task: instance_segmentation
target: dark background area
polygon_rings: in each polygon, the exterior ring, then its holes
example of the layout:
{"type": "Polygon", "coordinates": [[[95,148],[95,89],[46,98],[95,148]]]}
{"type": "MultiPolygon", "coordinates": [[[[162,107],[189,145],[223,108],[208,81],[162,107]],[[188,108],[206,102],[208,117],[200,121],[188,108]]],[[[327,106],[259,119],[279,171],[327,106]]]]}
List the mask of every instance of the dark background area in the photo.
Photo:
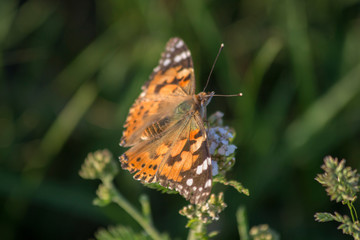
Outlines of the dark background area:
{"type": "MultiPolygon", "coordinates": [[[[243,204],[247,209],[250,226],[267,223],[285,239],[352,239],[336,229],[337,223],[316,223],[313,216],[315,212],[326,211],[348,214],[348,208],[331,203],[324,190],[314,179],[326,155],[347,159],[347,164],[360,170],[360,110],[360,2],[355,0],[303,1],[290,0],[252,1],[185,0],[181,1],[133,0],[61,1],[30,0],[26,1],[1,0],[0,8],[0,239],[89,239],[99,227],[120,224],[141,232],[140,227],[121,209],[114,205],[102,208],[91,205],[99,182],[82,180],[77,173],[88,152],[108,148],[116,158],[126,150],[118,146],[128,109],[140,92],[140,88],[156,65],[168,39],[175,36],[183,38],[193,54],[198,93],[202,90],[221,42],[226,45],[218,61],[207,90],[222,94],[243,92],[244,96],[236,98],[214,98],[208,107],[208,113],[223,111],[225,123],[236,130],[237,162],[227,178],[241,181],[250,191],[249,198],[230,188],[215,187],[215,191],[225,191],[225,201],[228,205],[218,222],[209,227],[213,230],[221,230],[218,239],[238,239],[235,211],[243,204]]],[[[172,238],[185,239],[187,234],[186,219],[177,212],[187,203],[180,195],[165,195],[144,187],[132,178],[128,172],[121,170],[115,181],[120,192],[138,208],[138,197],[143,193],[149,196],[156,226],[162,232],[168,232],[172,238]]]]}

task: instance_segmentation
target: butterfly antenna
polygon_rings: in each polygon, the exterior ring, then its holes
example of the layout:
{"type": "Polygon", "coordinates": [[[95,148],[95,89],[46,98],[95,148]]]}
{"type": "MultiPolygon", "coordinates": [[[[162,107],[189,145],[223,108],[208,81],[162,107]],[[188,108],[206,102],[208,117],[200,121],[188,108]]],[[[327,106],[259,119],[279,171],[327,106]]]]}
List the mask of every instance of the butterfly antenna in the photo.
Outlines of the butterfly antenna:
{"type": "Polygon", "coordinates": [[[219,50],[213,64],[210,72],[205,86],[203,90],[203,92],[205,91],[206,87],[207,87],[211,76],[215,65],[219,56],[221,52],[224,47],[224,46],[223,42],[220,46],[219,50]]]}
{"type": "Polygon", "coordinates": [[[237,94],[227,95],[223,95],[215,94],[211,96],[220,97],[230,97],[243,96],[243,93],[239,93],[237,94]]]}

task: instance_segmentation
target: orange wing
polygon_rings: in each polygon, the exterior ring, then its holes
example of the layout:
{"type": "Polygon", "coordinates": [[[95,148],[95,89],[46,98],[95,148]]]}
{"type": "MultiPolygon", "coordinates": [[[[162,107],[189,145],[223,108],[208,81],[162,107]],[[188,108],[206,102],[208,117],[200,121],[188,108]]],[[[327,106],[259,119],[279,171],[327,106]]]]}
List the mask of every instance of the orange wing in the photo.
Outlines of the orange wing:
{"type": "Polygon", "coordinates": [[[123,146],[132,146],[144,140],[147,140],[148,133],[146,133],[147,129],[155,129],[157,134],[163,131],[170,126],[167,120],[172,114],[177,105],[189,98],[195,93],[195,82],[192,59],[190,52],[183,40],[176,38],[172,38],[168,42],[157,67],[153,71],[148,82],[142,88],[142,92],[138,98],[130,109],[128,116],[124,125],[124,130],[120,145],[123,146]],[[154,126],[155,123],[160,123],[160,127],[154,126]]]}

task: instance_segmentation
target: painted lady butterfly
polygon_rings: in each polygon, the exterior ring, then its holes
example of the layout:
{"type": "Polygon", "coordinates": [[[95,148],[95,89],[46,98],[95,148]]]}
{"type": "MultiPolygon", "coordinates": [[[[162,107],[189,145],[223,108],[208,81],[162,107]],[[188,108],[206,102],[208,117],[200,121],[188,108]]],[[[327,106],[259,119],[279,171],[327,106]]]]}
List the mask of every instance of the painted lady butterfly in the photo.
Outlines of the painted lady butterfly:
{"type": "Polygon", "coordinates": [[[168,42],[157,67],[153,71],[148,81],[142,88],[142,92],[130,109],[128,116],[124,125],[124,130],[120,145],[126,147],[132,147],[120,157],[122,168],[134,173],[134,179],[149,183],[158,182],[163,186],[177,191],[194,205],[206,201],[211,191],[212,183],[212,169],[206,130],[204,124],[206,116],[206,107],[215,92],[208,93],[202,92],[195,94],[195,79],[192,58],[189,50],[181,38],[172,38],[168,42]]]}

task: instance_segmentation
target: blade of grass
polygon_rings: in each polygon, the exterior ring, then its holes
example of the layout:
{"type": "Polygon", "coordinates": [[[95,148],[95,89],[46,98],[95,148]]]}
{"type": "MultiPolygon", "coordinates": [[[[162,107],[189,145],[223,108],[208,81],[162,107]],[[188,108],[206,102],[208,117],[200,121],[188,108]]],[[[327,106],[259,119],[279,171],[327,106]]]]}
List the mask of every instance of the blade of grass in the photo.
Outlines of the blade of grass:
{"type": "Polygon", "coordinates": [[[14,46],[45,23],[55,10],[57,5],[55,2],[40,1],[34,0],[32,1],[28,1],[21,5],[19,9],[16,12],[16,17],[13,22],[14,23],[7,25],[12,27],[9,30],[8,37],[6,41],[6,49],[14,46]]]}
{"type": "Polygon", "coordinates": [[[61,90],[64,95],[71,94],[81,83],[90,78],[92,78],[95,73],[97,73],[107,57],[112,55],[116,49],[125,44],[127,39],[132,39],[136,28],[131,20],[126,20],[129,24],[124,24],[124,19],[121,18],[111,26],[100,36],[84,49],[56,78],[53,83],[53,89],[61,90]]]}
{"type": "Polygon", "coordinates": [[[302,2],[291,0],[285,0],[285,7],[286,21],[283,22],[286,24],[286,30],[288,42],[290,50],[295,78],[297,82],[299,89],[299,98],[301,106],[304,107],[308,106],[313,100],[315,97],[315,87],[314,85],[315,79],[312,67],[313,66],[312,62],[310,45],[309,38],[307,31],[307,25],[304,6],[303,8],[302,2]]]}
{"type": "Polygon", "coordinates": [[[241,240],[249,240],[249,236],[248,231],[249,233],[249,228],[247,219],[246,210],[244,206],[240,206],[242,207],[239,207],[236,213],[236,215],[238,227],[239,236],[241,240]]]}
{"type": "Polygon", "coordinates": [[[1,1],[0,2],[0,46],[2,51],[4,48],[4,42],[11,28],[13,20],[14,20],[16,7],[16,2],[11,0],[5,0],[1,1]]]}
{"type": "Polygon", "coordinates": [[[305,112],[303,116],[293,122],[287,129],[285,135],[285,142],[289,145],[289,150],[293,150],[302,146],[315,134],[321,129],[322,129],[360,92],[360,63],[355,68],[350,71],[347,75],[342,78],[325,94],[321,97],[305,112]]]}
{"type": "Polygon", "coordinates": [[[252,63],[244,78],[244,82],[248,83],[246,91],[246,97],[238,101],[239,106],[238,109],[242,109],[243,115],[247,117],[243,119],[245,125],[249,132],[252,132],[253,128],[256,108],[255,107],[259,91],[263,78],[265,74],[268,70],[283,46],[281,40],[275,37],[272,37],[267,40],[259,51],[252,63]]]}
{"type": "Polygon", "coordinates": [[[17,186],[14,187],[4,205],[5,210],[10,216],[11,220],[16,222],[9,226],[9,234],[12,235],[10,231],[15,231],[17,223],[26,211],[28,204],[28,199],[39,186],[41,183],[45,174],[47,167],[52,159],[61,149],[75,127],[97,97],[97,90],[94,84],[87,82],[81,86],[51,126],[43,138],[40,144],[38,153],[31,157],[24,168],[20,179],[17,186]],[[17,198],[18,194],[24,194],[22,199],[17,198]],[[24,190],[24,185],[28,187],[24,190]]]}

